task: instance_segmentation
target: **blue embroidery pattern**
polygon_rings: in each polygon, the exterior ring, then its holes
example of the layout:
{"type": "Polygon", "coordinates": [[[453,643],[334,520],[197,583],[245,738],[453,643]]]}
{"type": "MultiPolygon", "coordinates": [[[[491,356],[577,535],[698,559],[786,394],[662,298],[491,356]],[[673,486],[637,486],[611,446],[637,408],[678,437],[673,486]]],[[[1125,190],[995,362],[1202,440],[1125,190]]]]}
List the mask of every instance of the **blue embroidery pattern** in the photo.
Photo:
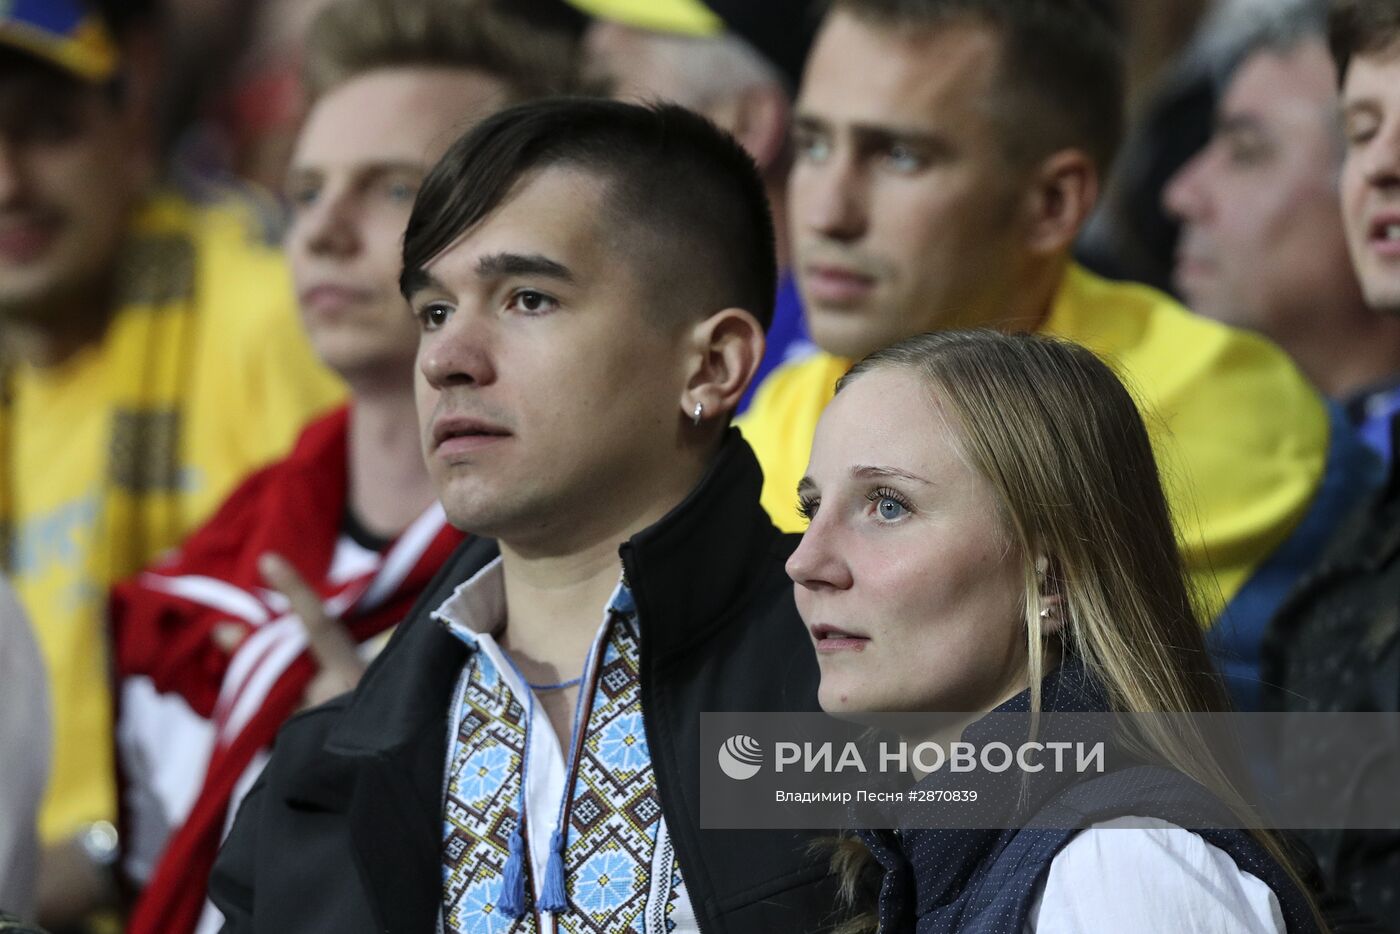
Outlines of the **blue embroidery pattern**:
{"type": "Polygon", "coordinates": [[[513,696],[485,653],[476,653],[468,663],[469,673],[460,711],[460,724],[444,805],[443,876],[443,914],[446,931],[476,934],[502,934],[513,930],[534,932],[533,913],[527,913],[519,926],[494,905],[501,891],[501,879],[509,852],[509,838],[519,817],[515,804],[518,799],[525,736],[523,707],[513,696]]]}
{"type": "MultiPolygon", "coordinates": [[[[573,785],[566,832],[565,878],[570,910],[555,916],[560,934],[613,934],[620,931],[663,934],[676,926],[671,916],[678,904],[690,904],[668,839],[662,835],[663,820],[643,724],[639,672],[640,646],[626,619],[615,619],[603,649],[573,785]]],[[[497,908],[511,832],[515,823],[524,741],[524,711],[484,651],[470,658],[447,793],[444,829],[444,921],[448,933],[533,934],[537,931],[532,876],[527,867],[527,913],[516,923],[497,908]]],[[[528,820],[555,821],[556,814],[531,815],[528,820]]]]}

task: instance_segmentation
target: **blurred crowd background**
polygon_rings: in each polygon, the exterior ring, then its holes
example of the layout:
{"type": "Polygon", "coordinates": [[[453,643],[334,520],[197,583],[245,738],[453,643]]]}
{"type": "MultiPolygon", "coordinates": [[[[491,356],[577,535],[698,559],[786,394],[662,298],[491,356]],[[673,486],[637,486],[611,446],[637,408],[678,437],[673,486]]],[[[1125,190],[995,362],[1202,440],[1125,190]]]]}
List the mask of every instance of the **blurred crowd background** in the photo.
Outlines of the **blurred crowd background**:
{"type": "MultiPolygon", "coordinates": [[[[295,294],[280,248],[307,180],[290,167],[308,110],[308,29],[334,0],[13,0],[0,4],[0,349],[7,360],[0,426],[0,511],[16,598],[0,594],[0,726],[0,906],[56,931],[120,931],[161,855],[132,834],[116,788],[135,768],[114,752],[115,669],[141,654],[120,657],[106,626],[111,587],[151,564],[201,524],[246,475],[287,452],[307,422],[342,401],[354,362],[326,369],[297,324],[295,294]],[[47,68],[89,69],[110,89],[112,110],[92,130],[86,100],[34,77],[35,57],[47,68]],[[128,306],[148,317],[129,338],[132,348],[85,369],[87,345],[114,324],[110,308],[128,306]],[[177,403],[195,406],[203,453],[178,464],[164,412],[177,403]],[[80,231],[48,270],[26,267],[64,224],[80,231]],[[224,327],[178,330],[182,314],[222,302],[224,327]],[[115,542],[92,533],[97,514],[137,516],[115,542]],[[71,42],[66,54],[25,31],[37,22],[71,42]],[[113,48],[82,31],[93,12],[102,17],[113,48]],[[193,286],[190,267],[203,250],[219,257],[193,286]],[[99,142],[70,157],[63,144],[83,132],[99,142]],[[206,374],[190,384],[175,371],[188,363],[206,374]]],[[[1390,456],[1390,418],[1400,406],[1400,321],[1368,308],[1348,263],[1335,189],[1343,139],[1325,33],[1327,5],[1300,0],[1093,0],[1122,43],[1127,84],[1124,144],[1074,250],[1078,261],[1101,275],[1155,285],[1201,314],[1262,334],[1282,347],[1321,394],[1343,410],[1379,463],[1390,456]],[[1203,280],[1179,262],[1225,255],[1233,273],[1203,280]],[[1277,50],[1256,74],[1249,60],[1260,48],[1277,50]]],[[[764,173],[779,222],[779,254],[785,260],[784,189],[793,157],[793,104],[821,11],[816,0],[714,0],[711,19],[657,16],[648,0],[435,0],[434,6],[458,6],[464,24],[498,16],[556,71],[536,79],[579,93],[675,101],[705,114],[739,137],[764,173]]],[[[768,368],[812,350],[790,280],[770,337],[768,368]]],[[[155,714],[129,748],[177,750],[182,736],[155,714]]],[[[1396,924],[1400,906],[1373,886],[1353,892],[1396,924]]],[[[419,513],[417,501],[406,516],[390,516],[363,537],[373,546],[419,513]]],[[[443,36],[442,56],[449,62],[455,39],[443,36]]],[[[161,705],[153,694],[122,703],[161,705]]]]}

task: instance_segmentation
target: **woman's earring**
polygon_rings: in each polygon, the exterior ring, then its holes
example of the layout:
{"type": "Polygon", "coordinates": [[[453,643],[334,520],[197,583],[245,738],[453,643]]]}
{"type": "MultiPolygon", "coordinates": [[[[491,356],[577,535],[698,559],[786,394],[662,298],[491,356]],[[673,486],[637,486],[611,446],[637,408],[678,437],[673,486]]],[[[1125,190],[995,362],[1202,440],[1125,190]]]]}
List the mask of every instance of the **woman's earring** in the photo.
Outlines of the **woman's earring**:
{"type": "Polygon", "coordinates": [[[693,424],[697,427],[701,424],[704,406],[702,402],[697,402],[692,415],[693,424]]]}

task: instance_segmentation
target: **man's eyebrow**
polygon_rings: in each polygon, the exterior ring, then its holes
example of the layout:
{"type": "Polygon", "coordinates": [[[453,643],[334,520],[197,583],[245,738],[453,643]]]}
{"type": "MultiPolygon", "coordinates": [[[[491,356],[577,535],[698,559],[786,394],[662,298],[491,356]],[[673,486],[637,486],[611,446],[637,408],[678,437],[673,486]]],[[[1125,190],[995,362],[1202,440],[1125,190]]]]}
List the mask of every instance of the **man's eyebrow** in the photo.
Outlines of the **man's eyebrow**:
{"type": "Polygon", "coordinates": [[[926,485],[932,485],[932,481],[909,472],[894,467],[886,466],[858,465],[850,470],[853,477],[871,479],[888,478],[903,479],[926,485]]]}
{"type": "Polygon", "coordinates": [[[431,274],[421,268],[416,267],[404,270],[401,280],[401,291],[405,299],[411,299],[416,293],[426,290],[433,290],[445,293],[449,291],[443,283],[431,274]]]}
{"type": "Polygon", "coordinates": [[[1245,113],[1222,114],[1215,123],[1215,132],[1225,134],[1231,134],[1247,132],[1263,132],[1264,124],[1256,115],[1245,113]]]}
{"type": "MultiPolygon", "coordinates": [[[[385,175],[400,173],[422,176],[429,170],[430,166],[410,160],[381,160],[347,166],[359,177],[372,179],[385,175]]],[[[295,163],[288,167],[284,183],[289,185],[298,180],[309,178],[320,178],[326,176],[328,165],[313,163],[295,163]]]]}
{"type": "MultiPolygon", "coordinates": [[[[948,150],[952,148],[945,134],[924,128],[870,123],[853,123],[848,130],[859,143],[866,146],[899,142],[934,149],[948,150]]],[[[799,113],[795,118],[794,124],[797,129],[807,131],[830,131],[831,123],[811,113],[799,113]]]]}
{"type": "Polygon", "coordinates": [[[476,274],[481,279],[502,278],[516,276],[536,276],[550,278],[565,282],[574,282],[574,276],[570,269],[561,263],[539,254],[496,253],[483,256],[477,261],[476,274]]]}

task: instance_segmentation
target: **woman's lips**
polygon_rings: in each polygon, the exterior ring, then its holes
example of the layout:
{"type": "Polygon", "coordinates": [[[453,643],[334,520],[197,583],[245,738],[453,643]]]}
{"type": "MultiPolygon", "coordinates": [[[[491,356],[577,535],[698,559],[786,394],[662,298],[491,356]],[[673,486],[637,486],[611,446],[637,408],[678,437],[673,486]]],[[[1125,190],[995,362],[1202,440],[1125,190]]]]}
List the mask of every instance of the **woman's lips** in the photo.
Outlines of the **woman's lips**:
{"type": "Polygon", "coordinates": [[[810,631],[815,645],[816,651],[820,653],[832,653],[848,651],[863,651],[870,641],[869,637],[864,636],[829,625],[823,624],[811,627],[810,631]]]}

